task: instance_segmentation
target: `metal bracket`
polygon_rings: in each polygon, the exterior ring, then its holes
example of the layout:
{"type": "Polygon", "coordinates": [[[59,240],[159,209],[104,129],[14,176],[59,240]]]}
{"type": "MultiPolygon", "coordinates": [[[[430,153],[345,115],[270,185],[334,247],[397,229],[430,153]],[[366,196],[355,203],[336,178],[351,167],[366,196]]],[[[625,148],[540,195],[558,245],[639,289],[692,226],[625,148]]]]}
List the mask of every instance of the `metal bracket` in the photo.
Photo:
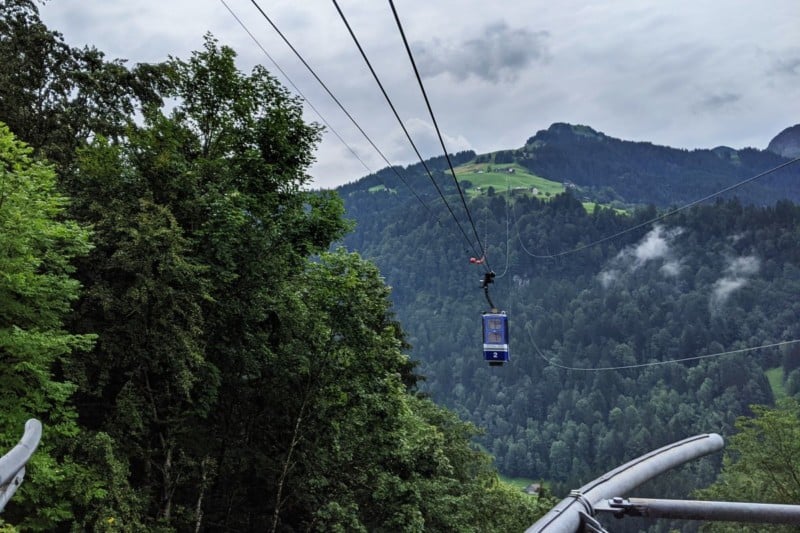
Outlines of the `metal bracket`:
{"type": "Polygon", "coordinates": [[[800,525],[800,505],[776,504],[769,504],[750,502],[731,502],[630,498],[615,497],[607,500],[601,500],[595,503],[595,512],[600,513],[611,513],[618,518],[625,516],[644,516],[654,518],[670,518],[694,520],[785,524],[800,525]]]}
{"type": "Polygon", "coordinates": [[[586,514],[586,513],[582,511],[578,514],[580,515],[584,533],[585,532],[592,533],[609,533],[595,518],[586,514]]]}
{"type": "Polygon", "coordinates": [[[14,448],[0,458],[0,513],[14,494],[23,481],[25,473],[25,467],[38,446],[41,437],[42,429],[41,423],[35,419],[29,419],[25,425],[25,430],[22,438],[14,448]]]}
{"type": "Polygon", "coordinates": [[[626,516],[644,516],[640,507],[630,501],[629,499],[621,497],[614,497],[607,500],[602,500],[596,504],[596,512],[608,512],[612,513],[614,517],[619,518],[626,516]]]}
{"type": "Polygon", "coordinates": [[[573,498],[583,506],[584,510],[579,512],[583,529],[583,531],[591,533],[608,533],[598,521],[594,517],[595,511],[591,503],[580,490],[575,489],[570,491],[569,496],[573,498]]]}
{"type": "Polygon", "coordinates": [[[595,512],[593,507],[591,503],[584,495],[579,489],[574,489],[569,492],[569,497],[573,498],[583,505],[586,513],[590,516],[594,516],[595,512]]]}

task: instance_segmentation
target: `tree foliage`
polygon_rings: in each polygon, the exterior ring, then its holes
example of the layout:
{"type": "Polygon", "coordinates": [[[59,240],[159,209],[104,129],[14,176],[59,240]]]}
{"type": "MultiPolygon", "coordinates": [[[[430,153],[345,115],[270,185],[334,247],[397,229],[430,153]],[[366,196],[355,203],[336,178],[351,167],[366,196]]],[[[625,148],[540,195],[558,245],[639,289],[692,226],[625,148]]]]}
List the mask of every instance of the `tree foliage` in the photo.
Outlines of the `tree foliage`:
{"type": "Polygon", "coordinates": [[[23,366],[6,366],[4,394],[19,395],[18,405],[4,414],[14,427],[3,433],[7,443],[17,436],[25,407],[45,421],[45,437],[20,497],[13,499],[5,518],[26,528],[123,531],[338,530],[520,530],[541,514],[547,502],[526,498],[499,482],[487,456],[470,442],[477,429],[416,393],[417,376],[398,322],[393,317],[388,289],[374,265],[353,254],[326,251],[351,227],[336,194],[308,191],[308,169],[322,129],[303,121],[301,103],[260,66],[245,75],[235,67],[235,53],[206,35],[204,46],[187,60],[174,58],[162,65],[128,67],[91,48],[73,49],[40,22],[34,2],[8,0],[0,17],[0,56],[6,65],[36,64],[25,76],[0,73],[1,114],[31,145],[37,158],[50,157],[57,163],[60,187],[72,197],[69,205],[54,192],[55,174],[10,140],[5,190],[15,192],[2,206],[3,247],[3,355],[25,361],[23,366]],[[92,245],[78,224],[54,219],[67,216],[92,229],[92,245]],[[168,112],[159,105],[168,98],[175,104],[168,112]]]}
{"type": "MultiPolygon", "coordinates": [[[[776,407],[752,406],[753,416],[739,418],[736,422],[737,433],[729,438],[721,472],[714,484],[697,492],[698,496],[707,500],[797,504],[800,500],[800,402],[795,398],[786,398],[778,401],[776,407]]],[[[741,525],[712,524],[707,526],[704,530],[717,532],[736,531],[764,531],[765,525],[741,525]]],[[[796,529],[786,526],[772,526],[769,531],[792,531],[796,529]]]]}
{"type": "Polygon", "coordinates": [[[35,153],[46,156],[63,172],[70,166],[80,145],[93,135],[103,135],[115,138],[121,137],[138,104],[154,105],[162,103],[160,91],[170,84],[163,65],[138,65],[129,70],[122,61],[107,61],[102,52],[93,47],[74,48],[65,43],[61,34],[47,28],[41,20],[35,0],[1,0],[0,5],[0,57],[3,67],[0,77],[0,117],[18,137],[34,148],[35,153]]]}
{"type": "Polygon", "coordinates": [[[9,449],[18,442],[27,418],[39,418],[46,427],[46,438],[31,464],[28,483],[21,492],[15,509],[5,515],[30,530],[48,530],[61,521],[72,519],[71,506],[64,497],[84,501],[95,496],[79,485],[79,480],[88,477],[87,465],[77,465],[71,452],[72,441],[79,431],[75,411],[69,400],[75,386],[60,375],[59,368],[72,357],[79,357],[92,345],[93,335],[74,335],[64,329],[64,320],[78,294],[79,286],[72,276],[71,260],[89,251],[88,232],[73,221],[61,219],[67,200],[56,191],[55,173],[51,167],[31,158],[31,149],[16,139],[5,124],[0,123],[0,359],[0,392],[3,407],[0,417],[3,449],[9,449]]]}

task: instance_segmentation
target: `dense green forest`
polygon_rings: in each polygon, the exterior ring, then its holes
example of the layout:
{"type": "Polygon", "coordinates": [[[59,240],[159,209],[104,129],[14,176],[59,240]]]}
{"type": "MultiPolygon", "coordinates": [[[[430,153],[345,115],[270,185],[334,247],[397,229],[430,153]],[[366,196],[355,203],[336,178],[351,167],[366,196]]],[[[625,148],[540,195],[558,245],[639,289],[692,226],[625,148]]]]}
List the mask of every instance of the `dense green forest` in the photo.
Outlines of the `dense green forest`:
{"type": "Polygon", "coordinates": [[[33,0],[0,1],[0,310],[1,445],[8,450],[17,440],[27,417],[41,418],[45,431],[22,486],[3,513],[4,526],[27,531],[504,531],[524,529],[549,507],[550,499],[529,497],[500,481],[488,455],[472,442],[478,429],[418,392],[419,377],[378,269],[355,254],[330,249],[349,229],[340,199],[333,193],[309,192],[307,171],[322,129],[302,120],[302,105],[261,66],[246,75],[235,68],[235,53],[206,35],[203,47],[186,59],[130,67],[91,47],[74,48],[42,23],[33,0]]]}
{"type": "MultiPolygon", "coordinates": [[[[467,261],[472,253],[450,220],[437,221],[421,203],[411,200],[387,210],[392,194],[382,191],[366,193],[352,185],[341,189],[348,214],[355,213],[357,228],[344,242],[376,262],[392,288],[392,299],[426,378],[422,390],[487,431],[479,440],[504,474],[549,480],[558,494],[579,486],[613,467],[657,447],[703,431],[732,435],[737,417],[752,414],[751,404],[773,405],[774,395],[764,371],[773,369],[782,391],[791,397],[800,394],[800,344],[790,343],[763,349],[746,349],[800,338],[800,207],[786,199],[765,207],[735,199],[710,201],[583,250],[582,246],[639,225],[659,215],[653,206],[625,214],[599,207],[588,213],[571,191],[545,203],[519,191],[502,191],[478,198],[469,204],[480,236],[485,236],[491,267],[497,274],[491,298],[510,315],[512,363],[501,368],[489,368],[481,358],[480,313],[488,308],[478,282],[482,272],[467,261]],[[674,364],[660,363],[697,356],[701,358],[674,364]],[[640,365],[636,368],[598,369],[640,365]],[[728,355],[701,357],[731,351],[728,355]]],[[[650,483],[639,494],[686,498],[692,489],[714,481],[722,457],[712,457],[650,483]]],[[[749,199],[749,184],[738,192],[749,199]]]]}

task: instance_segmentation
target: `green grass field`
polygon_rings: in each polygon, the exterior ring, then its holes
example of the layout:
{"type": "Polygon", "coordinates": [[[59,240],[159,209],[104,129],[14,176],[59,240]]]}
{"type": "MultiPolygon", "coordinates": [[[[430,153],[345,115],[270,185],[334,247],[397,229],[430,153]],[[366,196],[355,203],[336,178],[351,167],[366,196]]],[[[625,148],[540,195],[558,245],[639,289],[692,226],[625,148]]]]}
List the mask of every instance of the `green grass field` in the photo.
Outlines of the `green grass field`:
{"type": "Polygon", "coordinates": [[[551,181],[530,173],[523,167],[517,164],[493,164],[483,163],[479,164],[469,163],[455,168],[457,178],[462,182],[468,181],[473,185],[465,191],[471,198],[487,193],[489,187],[493,187],[498,194],[504,193],[509,189],[521,189],[540,198],[545,199],[565,191],[563,183],[551,181]],[[536,189],[535,194],[531,189],[536,189]],[[513,172],[508,171],[513,168],[513,172]]]}
{"type": "Polygon", "coordinates": [[[380,184],[382,185],[377,185],[373,186],[368,189],[368,192],[372,193],[389,190],[387,191],[391,193],[396,193],[396,189],[387,189],[384,185],[380,184]]]}
{"type": "Polygon", "coordinates": [[[782,366],[765,371],[765,374],[768,380],[774,395],[776,399],[781,398],[786,396],[786,394],[783,382],[784,372],[782,366]]]}
{"type": "Polygon", "coordinates": [[[499,474],[500,480],[521,490],[533,483],[540,483],[540,481],[538,480],[527,478],[515,478],[509,477],[499,474]]]}
{"type": "MultiPolygon", "coordinates": [[[[458,166],[454,168],[457,177],[466,195],[471,199],[488,194],[489,187],[493,188],[496,194],[501,195],[507,194],[509,190],[546,200],[565,191],[565,187],[562,183],[549,180],[533,174],[517,163],[506,164],[478,163],[473,162],[458,166]]],[[[589,213],[593,212],[596,204],[592,202],[582,202],[585,210],[589,213]]],[[[369,188],[369,192],[377,192],[387,190],[383,185],[377,185],[369,188]]],[[[627,210],[615,208],[616,213],[627,214],[627,210]]],[[[393,189],[388,189],[392,194],[397,192],[393,189]]],[[[604,207],[610,207],[604,204],[600,205],[604,207]]]]}
{"type": "Polygon", "coordinates": [[[595,202],[588,202],[584,201],[582,204],[587,213],[591,214],[594,210],[597,205],[604,208],[612,208],[617,214],[622,215],[629,215],[633,212],[628,210],[616,207],[612,207],[607,204],[598,204],[595,202]]]}

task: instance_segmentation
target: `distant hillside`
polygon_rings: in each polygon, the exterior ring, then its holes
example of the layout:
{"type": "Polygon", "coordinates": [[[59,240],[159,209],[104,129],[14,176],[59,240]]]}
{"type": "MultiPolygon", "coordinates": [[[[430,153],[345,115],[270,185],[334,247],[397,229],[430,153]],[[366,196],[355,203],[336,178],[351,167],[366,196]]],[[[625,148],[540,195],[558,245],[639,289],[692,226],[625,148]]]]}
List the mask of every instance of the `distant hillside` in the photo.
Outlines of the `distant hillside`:
{"type": "MultiPolygon", "coordinates": [[[[781,367],[781,376],[773,376],[789,395],[800,394],[800,350],[764,350],[676,365],[657,365],[660,361],[722,352],[800,337],[798,293],[800,289],[800,207],[783,200],[769,208],[746,206],[735,200],[716,202],[686,210],[655,227],[647,226],[553,261],[533,256],[576,249],[637,226],[654,216],[654,209],[643,209],[623,217],[606,208],[588,213],[570,192],[543,201],[523,191],[474,197],[468,203],[496,277],[491,298],[510,316],[512,361],[506,368],[490,368],[482,361],[479,317],[487,305],[477,281],[483,271],[468,262],[470,254],[440,206],[433,212],[441,217],[440,225],[416,201],[393,206],[389,193],[375,192],[371,198],[387,200],[382,211],[357,216],[357,229],[344,239],[347,247],[374,261],[392,290],[393,306],[426,380],[423,391],[487,431],[480,441],[505,475],[547,480],[556,492],[571,488],[647,451],[696,433],[715,431],[729,436],[735,417],[747,414],[748,404],[770,404],[774,398],[764,371],[781,367]],[[558,365],[580,368],[613,367],[654,363],[653,367],[597,373],[563,370],[558,365]]],[[[686,498],[690,489],[713,479],[717,457],[695,470],[683,472],[651,489],[662,497],[686,498]]]]}
{"type": "MultiPolygon", "coordinates": [[[[479,155],[472,151],[461,152],[452,157],[460,178],[473,197],[479,193],[478,186],[486,193],[490,184],[495,190],[504,190],[507,182],[511,187],[526,187],[529,183],[507,174],[509,168],[551,184],[544,187],[530,184],[541,192],[555,193],[567,186],[574,188],[579,199],[606,204],[651,204],[662,207],[690,202],[711,194],[783,163],[800,148],[800,126],[789,128],[773,139],[768,150],[751,148],[735,149],[727,147],[687,150],[655,145],[651,143],[620,140],[586,126],[555,123],[527,140],[523,147],[479,155]]],[[[420,163],[403,168],[387,168],[338,189],[345,198],[388,188],[395,195],[392,204],[417,194],[424,200],[437,201],[438,195],[420,163]],[[406,186],[398,177],[398,172],[408,182],[406,186]]],[[[800,165],[794,165],[727,193],[725,197],[737,197],[746,204],[770,205],[781,199],[800,201],[800,165]]],[[[438,157],[426,162],[444,192],[456,192],[444,158],[438,157]]]]}
{"type": "MultiPolygon", "coordinates": [[[[610,137],[589,127],[557,123],[531,137],[523,148],[510,152],[513,159],[538,175],[557,181],[571,181],[578,186],[597,191],[607,188],[612,189],[628,203],[650,203],[660,206],[688,202],[702,197],[785,162],[784,158],[775,153],[748,148],[740,150],[724,147],[709,149],[684,150],[655,145],[651,143],[626,141],[610,137]]],[[[784,198],[800,201],[800,166],[773,174],[733,192],[727,196],[737,196],[747,203],[767,205],[784,198]]]]}

